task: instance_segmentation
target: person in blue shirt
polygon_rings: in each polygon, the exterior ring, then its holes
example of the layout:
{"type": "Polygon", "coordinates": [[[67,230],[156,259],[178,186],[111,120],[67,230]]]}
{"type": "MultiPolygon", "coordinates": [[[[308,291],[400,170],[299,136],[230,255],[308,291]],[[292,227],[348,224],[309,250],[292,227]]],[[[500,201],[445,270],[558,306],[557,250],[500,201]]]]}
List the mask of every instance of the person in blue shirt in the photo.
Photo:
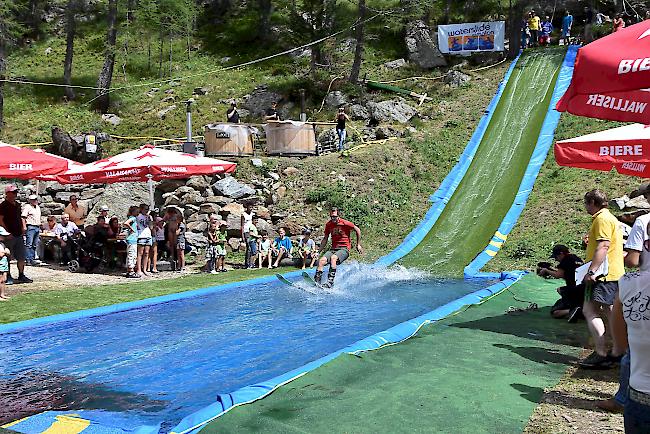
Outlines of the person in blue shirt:
{"type": "Polygon", "coordinates": [[[139,206],[131,206],[128,212],[126,221],[122,225],[125,230],[126,236],[125,240],[127,245],[127,259],[126,263],[127,267],[127,272],[126,277],[131,278],[139,278],[141,276],[135,272],[137,256],[137,243],[138,239],[137,216],[139,213],[139,206]]]}
{"type": "Polygon", "coordinates": [[[570,37],[570,34],[572,26],[574,19],[570,12],[570,11],[567,10],[562,20],[562,27],[561,38],[567,42],[568,43],[567,39],[570,37]]]}
{"type": "Polygon", "coordinates": [[[541,24],[540,45],[548,46],[550,43],[550,35],[553,30],[553,26],[549,16],[546,16],[544,22],[543,20],[541,24]]]}
{"type": "Polygon", "coordinates": [[[292,243],[290,238],[286,236],[286,231],[284,228],[280,228],[278,232],[279,235],[274,241],[272,249],[273,253],[276,257],[275,263],[273,264],[273,268],[277,268],[281,260],[285,257],[291,257],[292,243]]]}

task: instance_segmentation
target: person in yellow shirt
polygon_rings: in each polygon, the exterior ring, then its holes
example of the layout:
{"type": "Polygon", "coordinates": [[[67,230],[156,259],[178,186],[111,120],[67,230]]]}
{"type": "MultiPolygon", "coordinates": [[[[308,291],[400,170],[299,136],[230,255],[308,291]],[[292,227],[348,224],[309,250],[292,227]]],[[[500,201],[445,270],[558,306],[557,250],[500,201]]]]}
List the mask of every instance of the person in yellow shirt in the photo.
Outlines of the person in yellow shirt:
{"type": "Polygon", "coordinates": [[[600,315],[601,312],[605,314],[609,322],[608,326],[612,329],[612,309],[618,290],[618,281],[624,274],[623,240],[618,221],[607,208],[608,201],[605,193],[599,190],[593,190],[585,194],[584,201],[586,210],[593,218],[588,237],[586,260],[592,262],[583,281],[585,285],[585,301],[583,307],[583,314],[587,322],[589,330],[595,342],[595,351],[579,364],[584,367],[591,369],[605,369],[613,367],[625,351],[624,344],[613,338],[613,346],[611,354],[607,354],[605,338],[605,324],[600,315]],[[607,274],[603,276],[597,275],[598,269],[607,260],[607,274]]]}
{"type": "Polygon", "coordinates": [[[538,46],[539,42],[539,32],[541,27],[540,20],[539,16],[538,16],[533,9],[529,14],[528,25],[531,35],[531,45],[538,46]]]}

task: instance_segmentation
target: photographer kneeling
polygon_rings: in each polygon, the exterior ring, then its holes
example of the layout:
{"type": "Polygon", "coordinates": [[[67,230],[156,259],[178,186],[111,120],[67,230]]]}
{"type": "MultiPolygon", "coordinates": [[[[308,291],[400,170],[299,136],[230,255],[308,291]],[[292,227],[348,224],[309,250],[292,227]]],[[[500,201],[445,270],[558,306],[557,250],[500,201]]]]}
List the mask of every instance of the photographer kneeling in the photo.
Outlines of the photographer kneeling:
{"type": "Polygon", "coordinates": [[[576,285],[575,276],[575,272],[577,268],[583,265],[583,261],[577,256],[571,253],[567,246],[561,245],[556,245],[553,249],[550,257],[559,262],[555,270],[550,263],[539,263],[537,269],[537,274],[542,277],[547,278],[565,279],[565,285],[556,289],[561,297],[551,308],[551,314],[554,318],[559,319],[567,318],[569,322],[576,322],[581,316],[581,311],[584,299],[584,284],[576,285]]]}

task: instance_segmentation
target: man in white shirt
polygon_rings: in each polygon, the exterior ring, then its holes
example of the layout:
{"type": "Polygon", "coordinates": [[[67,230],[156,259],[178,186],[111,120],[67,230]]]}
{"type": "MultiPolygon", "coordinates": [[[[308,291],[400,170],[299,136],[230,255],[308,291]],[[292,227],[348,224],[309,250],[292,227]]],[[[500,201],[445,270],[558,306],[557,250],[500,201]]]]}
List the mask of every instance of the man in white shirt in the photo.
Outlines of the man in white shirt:
{"type": "Polygon", "coordinates": [[[36,265],[36,251],[39,243],[39,239],[41,223],[41,210],[38,204],[38,197],[35,193],[28,196],[28,203],[23,206],[22,209],[21,216],[26,226],[25,238],[26,252],[26,263],[29,265],[36,265]]]}
{"type": "Polygon", "coordinates": [[[63,263],[66,264],[73,259],[73,251],[74,243],[73,236],[80,231],[78,227],[74,222],[70,221],[70,216],[66,213],[64,213],[61,218],[61,222],[57,224],[54,231],[60,241],[61,246],[63,263]]]}
{"type": "MultiPolygon", "coordinates": [[[[650,433],[650,291],[650,271],[640,271],[624,275],[619,282],[619,293],[614,306],[616,315],[623,318],[627,327],[627,334],[630,362],[628,395],[624,410],[625,432],[629,434],[650,433]]],[[[643,247],[643,253],[650,254],[650,240],[647,240],[650,224],[646,228],[646,240],[643,247]]],[[[621,335],[621,330],[614,331],[621,335]]]]}

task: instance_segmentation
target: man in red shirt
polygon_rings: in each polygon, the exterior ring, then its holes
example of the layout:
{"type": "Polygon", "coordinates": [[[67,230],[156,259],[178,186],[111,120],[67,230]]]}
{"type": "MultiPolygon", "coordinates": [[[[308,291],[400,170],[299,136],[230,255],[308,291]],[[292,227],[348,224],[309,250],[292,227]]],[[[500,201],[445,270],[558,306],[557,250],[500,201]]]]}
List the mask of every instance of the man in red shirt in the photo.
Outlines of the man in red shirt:
{"type": "Polygon", "coordinates": [[[332,244],[330,249],[320,258],[314,279],[319,285],[322,279],[323,269],[330,262],[330,268],[328,274],[328,280],[324,287],[332,287],[336,273],[337,265],[348,259],[351,248],[351,242],[350,233],[354,229],[357,239],[356,248],[359,254],[363,254],[363,249],[361,243],[361,231],[356,225],[339,217],[339,209],[333,207],[330,211],[330,220],[326,223],[324,236],[320,246],[320,253],[324,252],[327,246],[330,235],[332,239],[332,244]]]}

